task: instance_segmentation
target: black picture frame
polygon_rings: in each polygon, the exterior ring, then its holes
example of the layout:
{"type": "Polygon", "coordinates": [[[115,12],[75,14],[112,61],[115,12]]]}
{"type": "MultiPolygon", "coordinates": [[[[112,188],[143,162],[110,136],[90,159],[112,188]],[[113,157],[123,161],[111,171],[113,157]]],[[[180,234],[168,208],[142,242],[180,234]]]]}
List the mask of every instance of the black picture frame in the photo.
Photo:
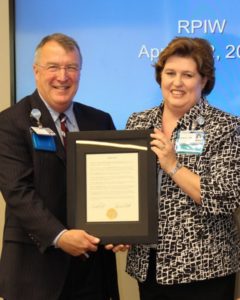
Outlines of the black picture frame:
{"type": "Polygon", "coordinates": [[[122,243],[127,244],[135,244],[142,243],[149,244],[157,242],[157,229],[158,219],[157,196],[157,180],[156,157],[150,148],[150,134],[153,130],[119,130],[117,131],[93,131],[71,132],[67,134],[67,221],[70,228],[82,229],[95,236],[100,238],[102,244],[110,244],[108,243],[118,244],[122,243]],[[138,158],[138,204],[139,213],[137,221],[106,221],[87,222],[87,200],[86,157],[90,154],[101,154],[105,153],[136,153],[138,158]],[[118,148],[110,146],[107,147],[99,145],[83,144],[78,144],[79,141],[93,141],[122,144],[124,148],[118,148]],[[134,145],[138,148],[144,147],[147,151],[125,148],[128,144],[134,145]]]}

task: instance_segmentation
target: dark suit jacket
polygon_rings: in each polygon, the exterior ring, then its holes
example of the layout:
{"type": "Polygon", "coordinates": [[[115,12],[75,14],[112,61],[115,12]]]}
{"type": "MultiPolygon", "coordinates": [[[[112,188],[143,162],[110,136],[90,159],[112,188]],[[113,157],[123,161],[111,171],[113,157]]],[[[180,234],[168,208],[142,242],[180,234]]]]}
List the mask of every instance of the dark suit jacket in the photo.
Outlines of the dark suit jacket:
{"type": "MultiPolygon", "coordinates": [[[[59,249],[52,246],[52,242],[59,232],[65,228],[66,224],[66,162],[65,152],[53,120],[48,110],[36,91],[32,95],[28,96],[12,107],[0,113],[0,189],[6,202],[6,215],[3,239],[3,247],[0,265],[0,295],[8,300],[54,300],[58,299],[66,279],[71,257],[59,249]],[[33,108],[39,109],[42,115],[41,120],[43,126],[51,128],[56,134],[56,152],[38,151],[33,148],[30,131],[30,126],[36,126],[36,121],[30,118],[30,113],[33,108]]],[[[107,251],[100,247],[99,252],[90,254],[90,259],[83,263],[84,274],[80,274],[87,282],[91,282],[93,291],[98,286],[105,288],[106,299],[118,299],[115,256],[111,251],[107,251]]],[[[82,104],[74,103],[74,112],[80,130],[111,130],[115,129],[110,115],[104,112],[82,104]]]]}

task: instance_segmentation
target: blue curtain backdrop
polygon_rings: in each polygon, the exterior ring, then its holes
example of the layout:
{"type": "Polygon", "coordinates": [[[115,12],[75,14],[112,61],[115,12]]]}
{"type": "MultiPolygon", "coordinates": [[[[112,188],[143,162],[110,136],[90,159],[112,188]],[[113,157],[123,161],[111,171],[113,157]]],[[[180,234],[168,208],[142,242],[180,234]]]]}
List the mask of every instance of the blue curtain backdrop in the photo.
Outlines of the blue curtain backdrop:
{"type": "Polygon", "coordinates": [[[193,36],[206,38],[213,44],[216,63],[216,82],[215,89],[208,98],[211,104],[236,115],[240,115],[240,20],[239,16],[240,6],[239,0],[227,1],[203,0],[199,1],[185,0],[153,0],[149,1],[129,0],[122,1],[108,0],[70,0],[66,1],[56,0],[16,0],[16,90],[17,100],[32,92],[35,86],[32,71],[33,55],[35,47],[42,37],[53,32],[63,32],[75,38],[80,45],[84,60],[79,92],[76,96],[75,100],[110,112],[118,129],[124,129],[127,118],[133,112],[143,110],[159,104],[162,99],[161,92],[155,80],[153,65],[159,52],[174,36],[193,36]]]}

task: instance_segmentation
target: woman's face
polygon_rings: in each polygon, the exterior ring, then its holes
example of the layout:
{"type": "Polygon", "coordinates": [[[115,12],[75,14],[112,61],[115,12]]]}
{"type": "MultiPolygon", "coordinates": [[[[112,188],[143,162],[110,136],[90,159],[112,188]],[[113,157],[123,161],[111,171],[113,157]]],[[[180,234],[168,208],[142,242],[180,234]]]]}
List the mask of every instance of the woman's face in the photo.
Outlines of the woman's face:
{"type": "Polygon", "coordinates": [[[203,89],[207,81],[207,78],[203,78],[199,73],[197,69],[197,65],[195,61],[190,57],[182,57],[174,55],[168,58],[162,71],[161,78],[161,87],[164,100],[164,106],[173,111],[183,114],[188,111],[193,106],[198,102],[201,97],[203,89]]]}

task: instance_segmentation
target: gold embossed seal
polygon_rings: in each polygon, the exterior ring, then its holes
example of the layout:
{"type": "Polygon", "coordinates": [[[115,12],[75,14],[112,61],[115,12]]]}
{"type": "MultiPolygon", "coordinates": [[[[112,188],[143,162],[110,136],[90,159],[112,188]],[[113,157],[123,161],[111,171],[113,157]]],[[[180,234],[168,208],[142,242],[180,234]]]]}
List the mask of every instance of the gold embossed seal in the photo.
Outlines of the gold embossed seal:
{"type": "Polygon", "coordinates": [[[112,208],[111,208],[107,210],[106,214],[109,220],[110,219],[111,220],[116,219],[117,215],[117,213],[116,209],[112,208]]]}

